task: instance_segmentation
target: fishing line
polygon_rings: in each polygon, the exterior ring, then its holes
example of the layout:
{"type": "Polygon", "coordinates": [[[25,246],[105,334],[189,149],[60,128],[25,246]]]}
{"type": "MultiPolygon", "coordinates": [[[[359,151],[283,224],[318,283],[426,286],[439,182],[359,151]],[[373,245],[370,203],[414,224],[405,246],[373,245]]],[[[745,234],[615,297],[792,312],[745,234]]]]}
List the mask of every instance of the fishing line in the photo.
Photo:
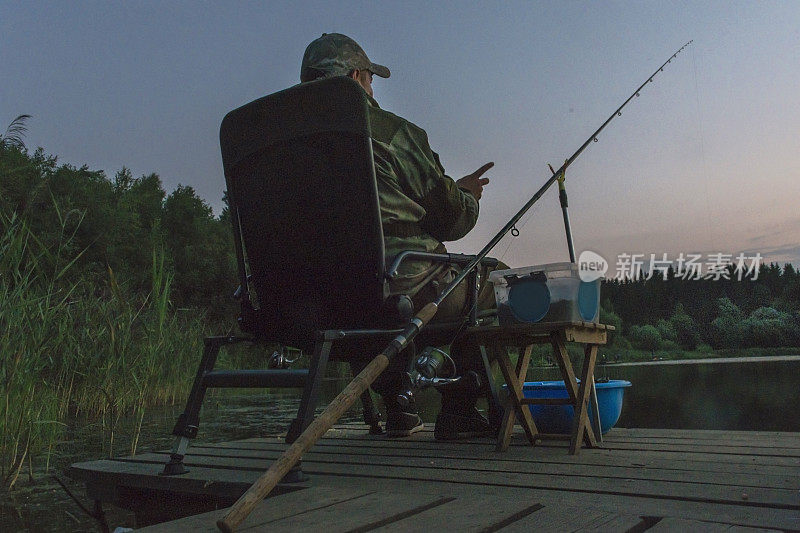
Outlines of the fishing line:
{"type": "Polygon", "coordinates": [[[497,260],[502,261],[510,249],[517,241],[522,231],[531,219],[534,214],[539,211],[539,205],[537,204],[530,209],[526,217],[519,225],[515,225],[510,232],[511,238],[508,239],[508,243],[503,252],[497,260]]]}
{"type": "MultiPolygon", "coordinates": [[[[539,205],[533,205],[529,211],[525,219],[519,225],[514,227],[510,232],[511,236],[508,240],[508,243],[498,260],[502,262],[507,253],[510,249],[512,245],[516,242],[522,231],[535,213],[539,210],[539,205]]],[[[476,299],[469,308],[463,313],[464,319],[459,326],[448,344],[451,345],[455,342],[463,330],[468,324],[473,311],[478,307],[478,299],[476,299]]],[[[481,289],[488,281],[488,272],[486,268],[482,268],[482,274],[478,279],[481,289]]]]}

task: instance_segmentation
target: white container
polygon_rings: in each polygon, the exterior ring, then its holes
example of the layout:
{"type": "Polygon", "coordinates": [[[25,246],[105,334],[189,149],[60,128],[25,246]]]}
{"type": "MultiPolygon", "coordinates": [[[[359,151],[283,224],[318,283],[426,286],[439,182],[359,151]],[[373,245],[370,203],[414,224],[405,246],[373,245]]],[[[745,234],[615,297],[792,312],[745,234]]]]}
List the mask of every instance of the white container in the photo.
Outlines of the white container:
{"type": "Polygon", "coordinates": [[[597,322],[599,313],[600,291],[600,279],[587,283],[580,279],[577,264],[564,262],[494,271],[489,275],[489,281],[493,283],[500,325],[542,322],[597,322]]]}

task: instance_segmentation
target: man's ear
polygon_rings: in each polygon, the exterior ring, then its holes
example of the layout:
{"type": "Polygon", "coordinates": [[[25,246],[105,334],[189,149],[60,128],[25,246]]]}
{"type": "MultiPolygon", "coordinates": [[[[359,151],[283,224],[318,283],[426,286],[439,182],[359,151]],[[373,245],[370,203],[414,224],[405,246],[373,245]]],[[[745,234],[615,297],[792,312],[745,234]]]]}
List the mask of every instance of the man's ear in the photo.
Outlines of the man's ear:
{"type": "Polygon", "coordinates": [[[353,69],[347,76],[356,81],[359,81],[360,71],[357,69],[353,69]]]}

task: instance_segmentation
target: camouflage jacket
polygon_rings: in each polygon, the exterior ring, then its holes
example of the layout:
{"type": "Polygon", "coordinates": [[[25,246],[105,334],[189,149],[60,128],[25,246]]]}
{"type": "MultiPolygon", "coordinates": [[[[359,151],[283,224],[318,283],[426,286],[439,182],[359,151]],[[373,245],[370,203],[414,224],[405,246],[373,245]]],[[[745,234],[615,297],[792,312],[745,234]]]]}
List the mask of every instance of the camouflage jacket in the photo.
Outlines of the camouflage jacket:
{"type": "MultiPolygon", "coordinates": [[[[479,212],[478,202],[473,195],[459,188],[455,181],[446,175],[437,154],[431,150],[425,131],[412,123],[380,108],[375,100],[368,96],[371,133],[374,159],[384,236],[387,267],[399,252],[409,250],[443,253],[447,251],[441,241],[452,241],[462,238],[475,226],[479,212]]],[[[426,261],[403,262],[398,276],[390,284],[390,292],[413,294],[438,274],[439,265],[426,261]]]]}

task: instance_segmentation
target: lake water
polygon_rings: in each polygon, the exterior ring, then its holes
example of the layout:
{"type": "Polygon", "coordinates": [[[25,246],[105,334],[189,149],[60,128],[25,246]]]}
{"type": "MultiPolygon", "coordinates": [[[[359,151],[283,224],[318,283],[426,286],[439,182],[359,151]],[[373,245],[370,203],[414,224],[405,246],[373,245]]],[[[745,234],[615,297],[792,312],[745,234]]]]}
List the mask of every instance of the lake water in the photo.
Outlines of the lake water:
{"type": "MultiPolygon", "coordinates": [[[[595,374],[597,378],[622,379],[632,382],[632,387],[625,389],[623,408],[617,427],[751,430],[772,431],[800,431],[800,356],[766,357],[663,361],[598,365],[595,374]]],[[[527,376],[531,380],[560,379],[557,369],[553,368],[532,369],[527,376]]]]}
{"type": "MultiPolygon", "coordinates": [[[[695,361],[668,361],[599,365],[595,376],[632,381],[633,386],[626,389],[622,414],[617,427],[800,431],[800,356],[738,359],[714,359],[695,361]]],[[[202,411],[199,441],[222,441],[277,434],[284,431],[296,413],[299,398],[294,394],[265,394],[262,390],[248,393],[229,392],[208,397],[202,411]]],[[[56,483],[46,475],[41,464],[35,470],[35,482],[22,480],[12,495],[0,491],[0,531],[97,531],[93,520],[85,516],[56,483]]],[[[51,473],[58,473],[72,462],[101,458],[108,455],[108,434],[98,422],[74,420],[51,461],[51,473]]],[[[169,448],[173,439],[170,434],[174,421],[182,409],[180,405],[148,410],[139,444],[139,452],[169,448]]],[[[135,420],[123,419],[118,425],[113,453],[118,456],[127,453],[133,433],[135,420]]],[[[439,407],[439,396],[434,390],[426,390],[417,396],[422,417],[427,422],[434,421],[439,407]]],[[[560,379],[556,368],[532,368],[528,375],[529,380],[560,379]]],[[[131,513],[110,509],[108,515],[111,526],[133,525],[131,513]]],[[[343,388],[347,380],[325,380],[323,396],[330,399],[343,388]]],[[[360,405],[345,415],[344,421],[361,421],[360,405]]],[[[83,496],[81,485],[67,482],[76,494],[83,496]]]]}

